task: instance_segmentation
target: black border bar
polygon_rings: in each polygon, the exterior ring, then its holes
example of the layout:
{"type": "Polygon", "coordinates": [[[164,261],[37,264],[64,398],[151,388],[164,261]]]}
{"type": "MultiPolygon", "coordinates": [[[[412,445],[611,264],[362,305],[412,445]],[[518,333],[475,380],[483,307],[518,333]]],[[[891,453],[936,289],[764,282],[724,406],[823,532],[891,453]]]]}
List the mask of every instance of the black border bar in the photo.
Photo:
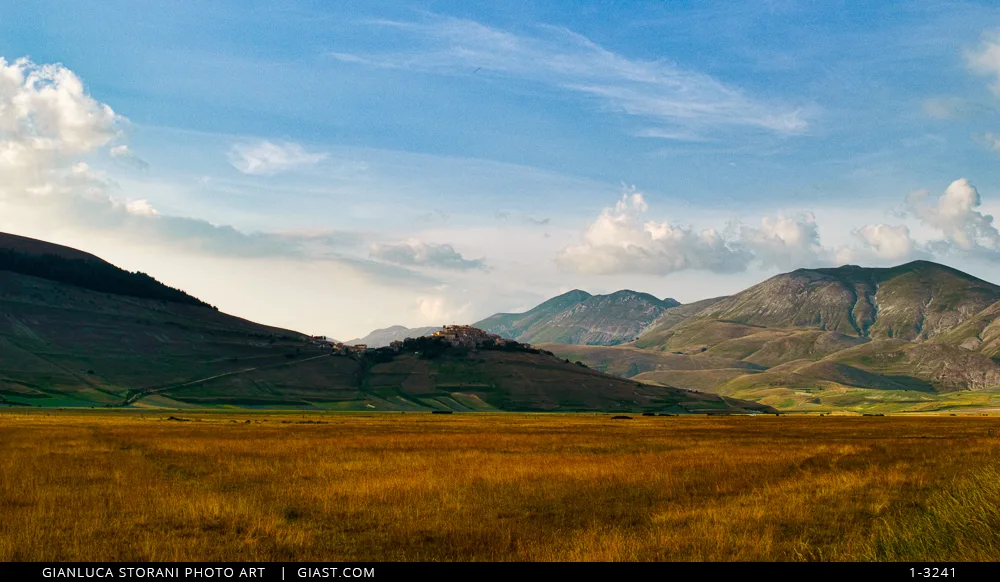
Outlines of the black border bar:
{"type": "Polygon", "coordinates": [[[702,563],[682,562],[637,563],[627,562],[572,563],[482,562],[382,563],[332,561],[328,563],[56,563],[0,563],[0,581],[11,580],[126,580],[131,582],[157,580],[213,581],[226,580],[298,581],[305,580],[447,580],[486,576],[494,580],[496,576],[529,579],[551,576],[617,580],[655,576],[659,579],[700,576],[722,576],[737,580],[750,576],[765,580],[806,577],[809,582],[828,580],[844,581],[857,576],[882,580],[1000,580],[1000,563],[762,563],[758,562],[702,563]]]}

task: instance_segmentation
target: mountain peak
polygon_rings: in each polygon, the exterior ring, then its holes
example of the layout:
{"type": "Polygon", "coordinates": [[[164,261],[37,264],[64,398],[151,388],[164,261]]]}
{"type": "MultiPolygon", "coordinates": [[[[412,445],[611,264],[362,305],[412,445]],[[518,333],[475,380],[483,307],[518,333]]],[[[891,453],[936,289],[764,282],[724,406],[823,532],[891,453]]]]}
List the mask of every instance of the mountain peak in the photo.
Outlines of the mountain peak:
{"type": "Polygon", "coordinates": [[[474,326],[510,339],[534,343],[552,342],[574,344],[613,345],[633,340],[648,325],[655,320],[667,309],[678,304],[673,300],[665,301],[647,293],[624,289],[604,295],[592,295],[581,290],[576,289],[546,301],[526,312],[518,314],[496,314],[473,324],[474,326]]]}
{"type": "Polygon", "coordinates": [[[713,306],[707,316],[743,324],[782,328],[805,327],[863,337],[914,340],[930,338],[1000,299],[1000,287],[944,265],[924,260],[919,260],[888,268],[873,268],[849,265],[833,268],[800,269],[773,277],[713,306]]]}

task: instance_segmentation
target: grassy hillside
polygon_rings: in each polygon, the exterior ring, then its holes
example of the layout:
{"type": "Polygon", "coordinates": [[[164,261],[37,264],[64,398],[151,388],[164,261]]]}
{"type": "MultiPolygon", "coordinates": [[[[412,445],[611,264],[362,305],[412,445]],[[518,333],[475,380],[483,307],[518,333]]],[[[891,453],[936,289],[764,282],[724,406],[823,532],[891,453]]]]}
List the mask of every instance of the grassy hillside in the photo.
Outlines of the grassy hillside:
{"type": "Polygon", "coordinates": [[[538,350],[469,350],[446,348],[431,356],[411,351],[392,356],[372,355],[359,359],[342,356],[323,356],[242,373],[222,376],[191,386],[180,386],[157,392],[160,404],[168,399],[181,405],[224,405],[280,407],[284,406],[347,410],[390,410],[413,411],[433,409],[459,411],[634,411],[690,412],[768,410],[748,402],[631,381],[570,363],[538,350]]]}
{"type": "Polygon", "coordinates": [[[245,368],[281,362],[311,349],[302,334],[246,321],[205,307],[96,292],[43,279],[0,270],[0,402],[59,406],[120,404],[130,390],[185,382],[245,368]]]}

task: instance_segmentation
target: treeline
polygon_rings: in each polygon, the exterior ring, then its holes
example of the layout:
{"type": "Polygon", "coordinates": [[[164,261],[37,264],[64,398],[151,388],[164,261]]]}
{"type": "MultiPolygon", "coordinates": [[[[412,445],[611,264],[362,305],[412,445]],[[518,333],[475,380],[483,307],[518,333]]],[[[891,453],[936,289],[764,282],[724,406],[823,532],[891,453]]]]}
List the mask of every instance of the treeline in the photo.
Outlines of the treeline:
{"type": "Polygon", "coordinates": [[[0,254],[0,269],[59,282],[95,291],[140,298],[166,301],[176,303],[215,308],[210,305],[180,290],[165,285],[145,273],[127,271],[102,261],[66,258],[50,254],[39,255],[23,253],[9,249],[1,249],[0,254]]]}

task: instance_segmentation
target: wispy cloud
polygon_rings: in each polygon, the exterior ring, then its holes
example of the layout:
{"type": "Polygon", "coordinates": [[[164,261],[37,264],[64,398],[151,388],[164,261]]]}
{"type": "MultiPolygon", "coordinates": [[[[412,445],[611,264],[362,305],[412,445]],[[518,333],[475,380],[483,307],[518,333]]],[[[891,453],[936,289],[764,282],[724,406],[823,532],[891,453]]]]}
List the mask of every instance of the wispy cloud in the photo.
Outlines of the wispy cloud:
{"type": "Polygon", "coordinates": [[[145,161],[136,155],[128,145],[122,144],[110,148],[109,152],[109,156],[113,159],[119,162],[144,172],[149,170],[149,164],[145,161]]]}
{"type": "Polygon", "coordinates": [[[237,144],[232,147],[229,153],[229,161],[236,169],[245,174],[256,175],[273,175],[299,168],[315,165],[327,157],[326,153],[309,153],[301,145],[290,142],[278,144],[268,141],[261,141],[256,143],[237,144]]]}
{"type": "Polygon", "coordinates": [[[652,126],[642,131],[649,137],[691,136],[691,130],[722,126],[743,126],[783,134],[797,134],[806,131],[808,124],[803,109],[756,100],[739,89],[700,72],[687,70],[665,59],[652,61],[631,59],[609,50],[566,28],[542,25],[536,28],[537,34],[529,36],[498,30],[470,20],[441,17],[432,17],[422,22],[375,21],[370,24],[411,36],[423,42],[404,53],[363,54],[335,52],[330,55],[343,62],[390,68],[398,68],[444,74],[504,74],[594,97],[616,109],[643,120],[652,126]]]}
{"type": "Polygon", "coordinates": [[[996,94],[1000,95],[1000,33],[996,32],[992,32],[984,36],[981,46],[976,50],[971,50],[966,53],[966,61],[970,69],[981,74],[995,77],[994,81],[991,87],[996,94]]]}
{"type": "Polygon", "coordinates": [[[381,244],[377,243],[372,245],[370,251],[370,257],[382,261],[403,266],[428,267],[456,270],[485,269],[486,265],[483,259],[466,259],[449,244],[432,244],[412,239],[399,243],[381,244]]]}
{"type": "Polygon", "coordinates": [[[499,221],[507,222],[508,221],[515,221],[522,222],[529,225],[536,226],[545,226],[550,224],[551,219],[547,217],[538,217],[521,213],[513,213],[509,211],[499,211],[494,214],[494,218],[499,221]]]}

